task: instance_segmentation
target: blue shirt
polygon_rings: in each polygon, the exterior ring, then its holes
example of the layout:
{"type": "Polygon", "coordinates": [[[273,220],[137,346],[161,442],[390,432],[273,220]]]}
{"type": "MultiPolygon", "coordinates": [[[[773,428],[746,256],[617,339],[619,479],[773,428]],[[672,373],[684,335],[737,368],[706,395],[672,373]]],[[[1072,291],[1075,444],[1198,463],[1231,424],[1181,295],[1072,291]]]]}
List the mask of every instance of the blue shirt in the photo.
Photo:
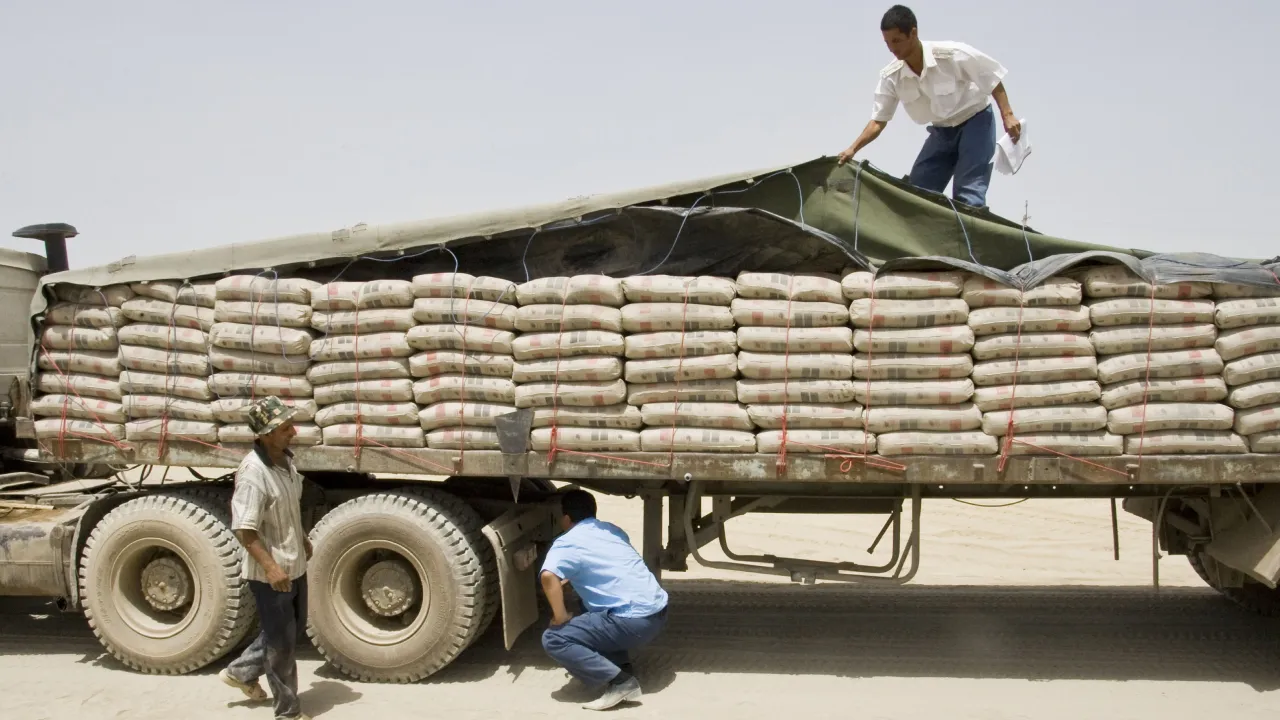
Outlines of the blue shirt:
{"type": "Polygon", "coordinates": [[[590,612],[608,611],[621,617],[647,617],[665,609],[668,597],[630,542],[627,534],[615,525],[591,517],[577,523],[553,542],[542,568],[569,582],[590,612]]]}

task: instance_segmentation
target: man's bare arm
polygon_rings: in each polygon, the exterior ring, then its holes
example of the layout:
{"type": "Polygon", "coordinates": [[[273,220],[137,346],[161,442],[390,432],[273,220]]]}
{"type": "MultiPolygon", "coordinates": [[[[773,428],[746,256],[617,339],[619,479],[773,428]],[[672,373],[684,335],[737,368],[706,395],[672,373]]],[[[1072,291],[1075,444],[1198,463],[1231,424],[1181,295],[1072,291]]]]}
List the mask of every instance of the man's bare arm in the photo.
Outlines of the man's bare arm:
{"type": "Polygon", "coordinates": [[[992,92],[992,96],[1000,110],[1004,126],[1011,139],[1016,143],[1019,139],[1021,130],[1021,125],[1013,111],[1009,102],[1003,83],[999,83],[992,92]]]}
{"type": "Polygon", "coordinates": [[[272,588],[280,592],[288,592],[291,587],[291,582],[288,576],[276,562],[256,531],[247,529],[235,530],[235,535],[249,554],[266,572],[268,581],[272,588]]]}
{"type": "Polygon", "coordinates": [[[887,123],[875,120],[871,120],[864,128],[860,135],[855,142],[838,156],[838,164],[844,164],[850,160],[864,147],[879,137],[887,123]]]}
{"type": "Polygon", "coordinates": [[[553,613],[552,626],[558,626],[567,623],[571,618],[565,606],[563,587],[564,581],[553,573],[549,571],[543,571],[540,576],[541,585],[553,613]]]}

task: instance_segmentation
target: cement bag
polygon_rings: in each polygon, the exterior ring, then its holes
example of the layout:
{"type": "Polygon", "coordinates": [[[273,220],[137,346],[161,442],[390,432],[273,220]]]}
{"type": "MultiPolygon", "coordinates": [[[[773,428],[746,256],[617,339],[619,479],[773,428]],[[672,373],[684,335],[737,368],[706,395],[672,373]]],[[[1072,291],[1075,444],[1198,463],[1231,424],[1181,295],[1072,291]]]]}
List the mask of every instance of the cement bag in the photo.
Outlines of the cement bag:
{"type": "Polygon", "coordinates": [[[962,299],[913,300],[883,300],[859,299],[852,302],[849,309],[850,320],[856,328],[918,328],[966,324],[970,309],[962,299]]]}
{"type": "Polygon", "coordinates": [[[343,402],[320,408],[315,416],[315,423],[322,428],[333,425],[358,422],[366,424],[390,426],[414,426],[419,424],[418,407],[414,402],[393,402],[389,403],[371,402],[343,402]]]}
{"type": "Polygon", "coordinates": [[[754,453],[756,449],[756,439],[754,434],[746,431],[699,428],[668,428],[647,428],[641,431],[641,450],[647,452],[729,452],[754,453]]]}
{"type": "MultiPolygon", "coordinates": [[[[117,332],[120,344],[193,352],[207,352],[211,335],[201,330],[146,324],[131,324],[120,328],[117,332]]],[[[114,343],[110,349],[115,350],[114,343]]]]}
{"type": "Polygon", "coordinates": [[[116,423],[101,423],[94,420],[50,418],[35,421],[34,428],[36,439],[61,439],[71,442],[78,442],[83,440],[108,442],[124,440],[126,433],[124,425],[116,423]]]}
{"type": "Polygon", "coordinates": [[[215,293],[217,301],[245,301],[300,304],[309,306],[311,302],[311,292],[320,287],[319,283],[309,280],[297,278],[271,278],[260,276],[238,275],[220,279],[215,284],[215,293]]]}
{"type": "Polygon", "coordinates": [[[311,316],[310,325],[323,334],[336,335],[347,335],[389,332],[405,332],[417,324],[414,310],[405,308],[392,308],[390,309],[377,309],[334,311],[314,311],[311,316]]]}
{"type": "Polygon", "coordinates": [[[736,280],[737,296],[746,299],[768,299],[834,303],[843,305],[844,299],[840,282],[832,277],[824,277],[817,275],[796,275],[785,273],[744,272],[739,273],[736,280]]]}
{"type": "Polygon", "coordinates": [[[417,353],[408,359],[410,375],[416,378],[447,374],[485,375],[510,378],[514,371],[515,361],[512,355],[474,352],[464,352],[448,350],[417,353]]]}
{"type": "Polygon", "coordinates": [[[355,446],[359,436],[361,446],[370,447],[384,446],[395,448],[421,448],[426,445],[424,431],[419,427],[343,424],[329,426],[322,429],[323,444],[330,446],[355,446]]]}
{"type": "Polygon", "coordinates": [[[1009,449],[1009,455],[1038,455],[1059,453],[1074,456],[1118,456],[1124,453],[1124,437],[1103,431],[1087,433],[1040,433],[1018,434],[1009,449]]]}
{"type": "MultiPolygon", "coordinates": [[[[755,379],[848,379],[853,377],[854,359],[852,355],[829,353],[825,354],[817,353],[790,354],[776,353],[756,353],[743,351],[737,355],[738,370],[744,378],[755,379]]],[[[720,375],[717,377],[732,377],[732,375],[720,375]]],[[[668,361],[642,361],[646,362],[670,362],[668,361]]],[[[635,381],[629,376],[628,381],[635,381]]]]}
{"type": "Polygon", "coordinates": [[[674,303],[633,303],[623,306],[621,311],[622,329],[632,333],[643,333],[673,330],[699,331],[714,330],[732,330],[734,326],[734,318],[730,308],[722,306],[694,304],[685,305],[674,303]]]}
{"type": "Polygon", "coordinates": [[[440,375],[416,381],[412,385],[412,399],[421,405],[429,405],[444,401],[468,400],[510,405],[515,404],[516,386],[510,379],[484,376],[440,375]]]}
{"type": "Polygon", "coordinates": [[[1224,330],[1219,334],[1214,346],[1224,361],[1230,361],[1258,353],[1280,351],[1280,325],[1263,325],[1261,326],[1224,330]]]}
{"type": "Polygon", "coordinates": [[[1098,355],[1109,355],[1147,352],[1195,349],[1213,347],[1218,332],[1213,324],[1195,324],[1191,325],[1143,325],[1112,327],[1094,329],[1088,336],[1098,355]]]}
{"type": "MultiPolygon", "coordinates": [[[[218,442],[225,444],[249,444],[254,442],[256,438],[246,423],[219,426],[218,433],[218,442]]],[[[291,446],[298,447],[318,446],[322,441],[321,429],[315,425],[295,422],[294,427],[297,433],[291,442],[291,446]]]]}
{"type": "Polygon", "coordinates": [[[980,429],[983,424],[983,415],[973,403],[963,403],[952,405],[894,407],[893,406],[873,407],[866,411],[865,428],[874,433],[909,431],[928,431],[957,432],[980,429]]]}
{"type": "Polygon", "coordinates": [[[1245,409],[1267,404],[1280,403],[1280,381],[1271,380],[1252,383],[1231,389],[1227,402],[1232,406],[1239,409],[1245,409]]]}
{"type": "Polygon", "coordinates": [[[1261,286],[1227,283],[1214,283],[1212,289],[1214,298],[1224,300],[1250,298],[1280,297],[1280,285],[1261,286]]]}
{"type": "Polygon", "coordinates": [[[1267,432],[1254,435],[1248,438],[1249,450],[1253,453],[1280,453],[1280,432],[1267,432]]]}
{"type": "MultiPolygon", "coordinates": [[[[248,410],[257,401],[252,397],[232,397],[215,400],[209,405],[215,420],[221,423],[234,424],[242,424],[248,422],[248,410]]],[[[279,398],[285,405],[298,411],[293,417],[294,423],[312,423],[318,411],[318,406],[312,398],[279,398]]]]}
{"type": "Polygon", "coordinates": [[[123,423],[126,419],[125,406],[118,402],[90,397],[86,398],[63,394],[49,394],[34,399],[28,404],[31,415],[43,417],[49,416],[93,420],[110,423],[123,423]]]}
{"type": "Polygon", "coordinates": [[[623,361],[615,357],[577,357],[560,360],[533,360],[516,362],[511,378],[515,383],[552,381],[579,381],[606,382],[621,378],[623,373],[623,361]]]}
{"type": "Polygon", "coordinates": [[[589,355],[599,355],[620,356],[624,355],[625,343],[621,334],[611,332],[586,330],[563,333],[547,333],[522,335],[511,342],[511,351],[517,360],[550,359],[589,355]]]}
{"type": "Polygon", "coordinates": [[[113,328],[100,328],[96,329],[65,326],[47,326],[41,335],[40,343],[43,348],[51,350],[79,350],[114,351],[118,348],[117,331],[113,328]]]}
{"type": "Polygon", "coordinates": [[[1280,378],[1280,352],[1256,354],[1227,363],[1222,371],[1223,376],[1227,384],[1233,386],[1280,378]]]}
{"type": "Polygon", "coordinates": [[[288,376],[244,373],[220,372],[213,375],[209,381],[209,389],[220,397],[253,397],[260,398],[270,395],[280,397],[307,398],[312,397],[313,387],[304,376],[288,376]]]}
{"type": "Polygon", "coordinates": [[[191,305],[211,309],[215,307],[216,295],[216,286],[212,283],[197,283],[193,284],[174,281],[147,281],[149,282],[131,283],[130,288],[138,296],[184,305],[191,305]]]}
{"type": "Polygon", "coordinates": [[[754,352],[779,353],[837,353],[850,354],[853,349],[853,331],[847,327],[803,328],[749,327],[738,329],[736,344],[742,350],[754,352]]]}
{"type": "Polygon", "coordinates": [[[95,351],[55,351],[38,350],[36,354],[38,369],[66,373],[86,373],[111,377],[118,377],[122,369],[117,352],[95,351]]]}
{"type": "Polygon", "coordinates": [[[738,400],[736,380],[728,379],[721,380],[689,380],[691,381],[628,385],[627,404],[638,406],[654,402],[734,402],[738,400]]]}
{"type": "Polygon", "coordinates": [[[215,398],[214,392],[207,379],[178,375],[168,375],[125,370],[120,374],[119,387],[121,392],[130,395],[161,395],[185,398],[200,401],[209,401],[215,398]]]}
{"type": "Polygon", "coordinates": [[[308,356],[314,336],[308,331],[299,329],[260,325],[256,326],[230,323],[215,323],[208,336],[208,341],[212,346],[232,350],[249,351],[297,356],[308,356]]]}
{"type": "Polygon", "coordinates": [[[116,401],[120,401],[122,397],[122,383],[116,380],[94,375],[64,374],[42,372],[37,375],[35,386],[37,391],[43,394],[65,394],[87,398],[98,398],[116,401]]]}
{"type": "Polygon", "coordinates": [[[407,379],[411,377],[408,358],[389,358],[346,362],[340,361],[314,364],[307,368],[306,375],[309,381],[315,386],[353,380],[398,379],[407,379]]]}
{"type": "Polygon", "coordinates": [[[627,395],[627,386],[621,379],[610,382],[587,382],[533,383],[516,386],[514,394],[514,403],[517,408],[542,407],[557,405],[570,406],[600,406],[613,405],[623,402],[627,395]]]}
{"type": "Polygon", "coordinates": [[[119,349],[120,360],[125,369],[130,370],[163,374],[180,374],[203,378],[209,376],[210,366],[210,357],[205,354],[174,351],[125,345],[119,349]]]}
{"type": "Polygon", "coordinates": [[[56,325],[66,325],[93,328],[113,327],[118,328],[126,324],[128,320],[119,308],[111,307],[96,307],[79,305],[68,303],[61,303],[52,306],[46,311],[45,323],[56,325]]]}
{"type": "MultiPolygon", "coordinates": [[[[877,298],[894,299],[915,299],[954,298],[960,295],[966,274],[958,271],[940,271],[938,272],[890,272],[874,278],[875,293],[877,298]]],[[[848,300],[870,298],[873,281],[873,273],[865,271],[856,271],[845,276],[841,283],[844,297],[848,300]]]]}
{"type": "Polygon", "coordinates": [[[1013,417],[1013,431],[1017,436],[1026,433],[1085,433],[1105,429],[1108,424],[1108,411],[1096,403],[1075,405],[1025,408],[987,412],[982,415],[981,426],[984,433],[1002,438],[1008,432],[1011,413],[1013,417]]]}
{"type": "Polygon", "coordinates": [[[441,402],[417,411],[417,405],[410,406],[415,410],[415,420],[425,431],[445,427],[495,427],[495,417],[516,412],[514,405],[466,402],[441,402]]]}
{"type": "Polygon", "coordinates": [[[851,380],[760,380],[746,379],[737,381],[737,400],[747,404],[804,403],[829,403],[844,404],[855,401],[855,386],[859,384],[851,380]]]}
{"type": "Polygon", "coordinates": [[[1020,336],[1016,334],[1009,334],[986,336],[975,342],[972,353],[976,360],[1023,358],[1054,357],[1078,357],[1094,355],[1094,348],[1088,336],[1082,333],[1025,333],[1020,336]]]}
{"type": "Polygon", "coordinates": [[[831,303],[807,302],[776,300],[747,300],[739,298],[732,301],[731,310],[735,323],[741,326],[767,326],[800,328],[841,326],[847,324],[849,315],[848,311],[844,306],[831,303]]]}
{"type": "Polygon", "coordinates": [[[1001,334],[1017,334],[1020,323],[1023,333],[1038,332],[1080,332],[1089,330],[1091,326],[1089,308],[1082,306],[1064,306],[1062,307],[1030,307],[1026,308],[992,307],[973,309],[968,316],[967,323],[976,336],[983,336],[1001,334]]]}
{"type": "Polygon", "coordinates": [[[822,429],[861,428],[863,424],[863,407],[856,403],[840,403],[838,404],[755,404],[747,406],[747,412],[750,420],[754,425],[766,430],[781,429],[785,412],[787,429],[822,429]]]}
{"type": "Polygon", "coordinates": [[[336,311],[372,308],[408,308],[414,306],[414,293],[412,285],[408,280],[383,279],[364,282],[331,282],[311,292],[311,305],[314,310],[336,311]]]}
{"type": "MultiPolygon", "coordinates": [[[[793,429],[788,428],[786,435],[788,453],[815,453],[819,454],[842,451],[856,453],[870,453],[876,450],[876,437],[857,429],[793,429]]],[[[781,452],[782,438],[782,430],[773,430],[757,433],[757,453],[774,454],[781,452]]]]}
{"type": "Polygon", "coordinates": [[[538,408],[534,410],[532,427],[539,428],[553,425],[592,428],[609,428],[639,430],[643,425],[642,413],[637,407],[627,404],[617,404],[607,406],[581,407],[538,408]]]}
{"type": "Polygon", "coordinates": [[[624,351],[627,359],[652,359],[682,357],[694,357],[735,353],[738,348],[736,337],[732,331],[706,331],[684,332],[672,331],[629,335],[624,338],[624,351]]]}
{"type": "Polygon", "coordinates": [[[216,420],[210,403],[162,395],[124,395],[123,400],[124,414],[133,419],[168,417],[174,419],[208,423],[212,423],[216,420]]]}
{"type": "Polygon", "coordinates": [[[966,403],[972,399],[974,392],[974,385],[971,379],[966,378],[955,380],[881,381],[852,381],[853,399],[870,407],[901,405],[948,405],[966,403]]]}
{"type": "Polygon", "coordinates": [[[1217,303],[1214,315],[1214,322],[1220,329],[1226,329],[1280,323],[1280,298],[1260,298],[1256,299],[1248,299],[1228,300],[1217,303]]]}
{"type": "Polygon", "coordinates": [[[218,443],[218,426],[211,422],[201,422],[175,419],[149,418],[126,423],[126,439],[131,442],[159,441],[163,435],[167,442],[195,441],[214,443],[218,443]]]}
{"type": "Polygon", "coordinates": [[[1143,432],[1144,418],[1147,433],[1165,430],[1228,430],[1232,428],[1235,416],[1232,408],[1216,403],[1149,403],[1145,405],[1136,405],[1109,410],[1107,429],[1114,434],[1129,435],[1143,432]]]}
{"type": "Polygon", "coordinates": [[[1014,407],[1021,408],[1096,402],[1102,395],[1102,389],[1096,380],[1085,380],[1056,383],[1042,383],[980,387],[975,390],[974,401],[978,408],[984,412],[1010,409],[1014,407]]]}
{"type": "Polygon", "coordinates": [[[124,303],[121,307],[121,311],[130,321],[151,324],[198,329],[207,332],[212,327],[215,317],[215,310],[186,305],[178,305],[157,300],[142,298],[135,298],[124,303]]]}
{"type": "Polygon", "coordinates": [[[879,329],[873,330],[859,329],[854,332],[853,340],[855,349],[859,352],[880,353],[884,352],[897,353],[946,354],[970,352],[975,343],[975,334],[966,324],[915,329],[879,329]]]}
{"type": "Polygon", "coordinates": [[[314,387],[313,397],[320,407],[345,402],[382,403],[407,403],[414,400],[414,384],[408,379],[363,380],[357,381],[348,381],[314,387]]]}
{"type": "MultiPolygon", "coordinates": [[[[641,434],[635,430],[568,427],[558,427],[556,435],[556,448],[584,452],[639,452],[641,447],[641,434]]],[[[547,452],[550,448],[552,428],[547,427],[532,430],[530,441],[532,451],[547,452]]]]}
{"type": "Polygon", "coordinates": [[[1167,379],[1153,379],[1144,391],[1145,384],[1142,379],[1109,385],[1101,395],[1101,404],[1108,409],[1112,409],[1144,403],[1167,402],[1181,403],[1190,402],[1218,402],[1226,398],[1228,393],[1226,384],[1220,376],[1167,379]]]}
{"type": "Polygon", "coordinates": [[[309,353],[312,360],[316,362],[345,361],[407,357],[414,353],[414,348],[409,343],[407,333],[374,333],[366,335],[332,335],[313,340],[309,353]]]}
{"type": "Polygon", "coordinates": [[[1153,300],[1142,298],[1127,298],[1110,300],[1096,301],[1088,306],[1091,320],[1094,326],[1149,325],[1153,323],[1157,325],[1211,323],[1214,319],[1214,304],[1212,300],[1153,300]]]}
{"type": "MultiPolygon", "coordinates": [[[[1132,274],[1125,266],[1105,266],[1087,269],[1082,275],[1086,296],[1094,298],[1119,297],[1135,297],[1150,298],[1152,294],[1151,284],[1132,274]]],[[[1155,297],[1159,299],[1189,299],[1209,297],[1212,291],[1209,283],[1195,282],[1159,284],[1155,286],[1155,297]]]]}
{"type": "Polygon", "coordinates": [[[1235,415],[1234,430],[1241,435],[1251,436],[1255,434],[1280,430],[1280,405],[1269,405],[1238,411],[1235,415]]]}
{"type": "Polygon", "coordinates": [[[1092,380],[1099,377],[1099,362],[1091,355],[1079,357],[1043,358],[1021,358],[1017,360],[989,360],[975,363],[972,374],[972,381],[979,386],[992,386],[1028,383],[1038,383],[1092,380]]]}
{"type": "Polygon", "coordinates": [[[1242,437],[1231,431],[1212,431],[1168,430],[1140,435],[1131,435],[1126,438],[1125,448],[1127,454],[1132,455],[1229,454],[1240,454],[1248,452],[1248,446],[1242,437]]]}
{"type": "Polygon", "coordinates": [[[308,306],[299,304],[256,301],[223,301],[219,300],[213,312],[214,318],[218,323],[232,323],[254,327],[265,326],[279,328],[308,328],[314,316],[312,309],[308,306]]]}
{"type": "Polygon", "coordinates": [[[500,450],[497,430],[482,428],[449,428],[431,431],[426,437],[428,448],[440,450],[500,450]]]}
{"type": "Polygon", "coordinates": [[[412,315],[417,322],[426,324],[447,323],[485,327],[509,331],[516,329],[517,319],[517,307],[511,304],[473,299],[443,298],[418,298],[413,303],[412,315]]]}
{"type": "Polygon", "coordinates": [[[744,430],[749,431],[755,429],[745,407],[737,403],[667,403],[649,403],[640,408],[645,426],[674,426],[744,430]]]}
{"type": "Polygon", "coordinates": [[[625,365],[624,376],[627,383],[663,383],[681,381],[726,379],[736,377],[738,370],[738,357],[734,355],[717,355],[711,356],[628,361],[625,365]]]}
{"type": "Polygon", "coordinates": [[[728,278],[706,276],[692,277],[678,277],[662,275],[628,277],[621,280],[625,298],[628,303],[691,303],[728,306],[736,295],[736,284],[728,278]]]}
{"type": "Polygon", "coordinates": [[[581,330],[599,330],[611,332],[621,332],[623,326],[622,311],[617,308],[594,305],[539,304],[520,307],[516,311],[514,329],[523,332],[565,332],[581,330]]]}
{"type": "Polygon", "coordinates": [[[945,456],[968,455],[992,455],[998,452],[999,444],[995,437],[977,431],[953,433],[908,431],[883,434],[877,436],[877,451],[882,456],[925,455],[945,456]]]}
{"type": "Polygon", "coordinates": [[[897,353],[882,353],[870,355],[859,354],[853,358],[854,377],[859,379],[886,380],[933,379],[968,378],[973,370],[973,362],[969,354],[937,355],[928,355],[897,353]]]}
{"type": "Polygon", "coordinates": [[[572,277],[552,277],[536,279],[518,286],[516,290],[516,295],[519,305],[550,304],[583,304],[619,307],[625,303],[625,297],[620,280],[601,275],[581,275],[572,277]]]}
{"type": "Polygon", "coordinates": [[[1023,291],[1003,284],[979,275],[972,275],[965,281],[962,293],[962,297],[971,308],[998,306],[1028,307],[1043,306],[1079,306],[1082,301],[1082,289],[1079,282],[1066,277],[1051,277],[1038,286],[1023,291]]]}
{"type": "Polygon", "coordinates": [[[231,350],[215,347],[210,349],[208,356],[208,362],[215,370],[224,371],[274,374],[283,375],[298,375],[306,373],[310,364],[310,358],[305,355],[291,357],[272,353],[257,353],[240,350],[231,350]]]}
{"type": "Polygon", "coordinates": [[[475,352],[509,355],[512,353],[512,344],[516,337],[513,332],[472,326],[461,326],[449,324],[417,325],[406,333],[406,341],[412,349],[425,351],[444,350],[475,352]]]}
{"type": "Polygon", "coordinates": [[[1106,384],[1132,380],[1141,380],[1147,378],[1171,378],[1213,376],[1223,372],[1224,364],[1216,351],[1211,348],[1193,350],[1127,354],[1107,357],[1098,362],[1098,379],[1106,384]]]}
{"type": "Polygon", "coordinates": [[[451,272],[416,275],[412,280],[412,287],[415,297],[423,298],[467,297],[469,292],[470,297],[483,300],[512,303],[516,296],[516,283],[488,276],[475,277],[465,273],[451,272]]]}
{"type": "Polygon", "coordinates": [[[125,301],[132,299],[135,295],[130,287],[126,285],[115,285],[98,288],[84,287],[58,283],[53,286],[55,298],[60,301],[83,305],[121,307],[125,301]]]}

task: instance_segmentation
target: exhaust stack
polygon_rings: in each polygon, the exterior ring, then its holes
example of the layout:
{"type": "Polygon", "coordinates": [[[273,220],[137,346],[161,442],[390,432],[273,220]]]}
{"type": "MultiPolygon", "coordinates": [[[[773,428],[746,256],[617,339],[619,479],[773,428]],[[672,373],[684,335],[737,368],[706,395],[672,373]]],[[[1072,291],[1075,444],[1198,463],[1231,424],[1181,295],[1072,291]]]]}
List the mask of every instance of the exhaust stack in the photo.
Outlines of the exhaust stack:
{"type": "Polygon", "coordinates": [[[13,237],[41,240],[45,243],[45,254],[48,272],[53,273],[69,270],[69,261],[66,246],[66,239],[77,236],[78,232],[74,226],[63,223],[47,223],[23,227],[13,233],[13,237]]]}

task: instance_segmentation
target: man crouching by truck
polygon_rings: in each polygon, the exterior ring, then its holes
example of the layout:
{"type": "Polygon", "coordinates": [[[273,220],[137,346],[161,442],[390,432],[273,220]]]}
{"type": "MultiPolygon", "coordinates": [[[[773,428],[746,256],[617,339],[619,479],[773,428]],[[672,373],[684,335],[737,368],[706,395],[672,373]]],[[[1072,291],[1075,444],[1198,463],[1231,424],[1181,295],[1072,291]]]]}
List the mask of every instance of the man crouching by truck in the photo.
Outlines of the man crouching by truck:
{"type": "Polygon", "coordinates": [[[562,495],[560,525],[563,532],[551,546],[541,572],[541,584],[553,613],[551,625],[543,634],[543,648],[557,662],[590,688],[604,686],[602,697],[583,707],[592,710],[606,710],[625,702],[638,700],[642,693],[638,680],[634,677],[628,653],[652,642],[666,625],[668,596],[631,544],[626,533],[613,524],[596,519],[596,501],[590,493],[574,489],[562,495]],[[587,612],[574,617],[566,610],[563,585],[571,584],[587,612]]]}
{"type": "Polygon", "coordinates": [[[218,675],[223,682],[242,691],[252,701],[266,701],[266,696],[257,679],[265,674],[274,700],[275,717],[308,720],[299,704],[296,656],[296,637],[307,618],[307,580],[305,573],[312,549],[301,519],[302,478],[293,464],[288,446],[296,433],[292,420],[297,411],[275,397],[267,397],[250,406],[247,423],[256,437],[254,447],[237,468],[232,504],[232,530],[247,550],[242,571],[256,602],[261,632],[241,656],[218,675]]]}

